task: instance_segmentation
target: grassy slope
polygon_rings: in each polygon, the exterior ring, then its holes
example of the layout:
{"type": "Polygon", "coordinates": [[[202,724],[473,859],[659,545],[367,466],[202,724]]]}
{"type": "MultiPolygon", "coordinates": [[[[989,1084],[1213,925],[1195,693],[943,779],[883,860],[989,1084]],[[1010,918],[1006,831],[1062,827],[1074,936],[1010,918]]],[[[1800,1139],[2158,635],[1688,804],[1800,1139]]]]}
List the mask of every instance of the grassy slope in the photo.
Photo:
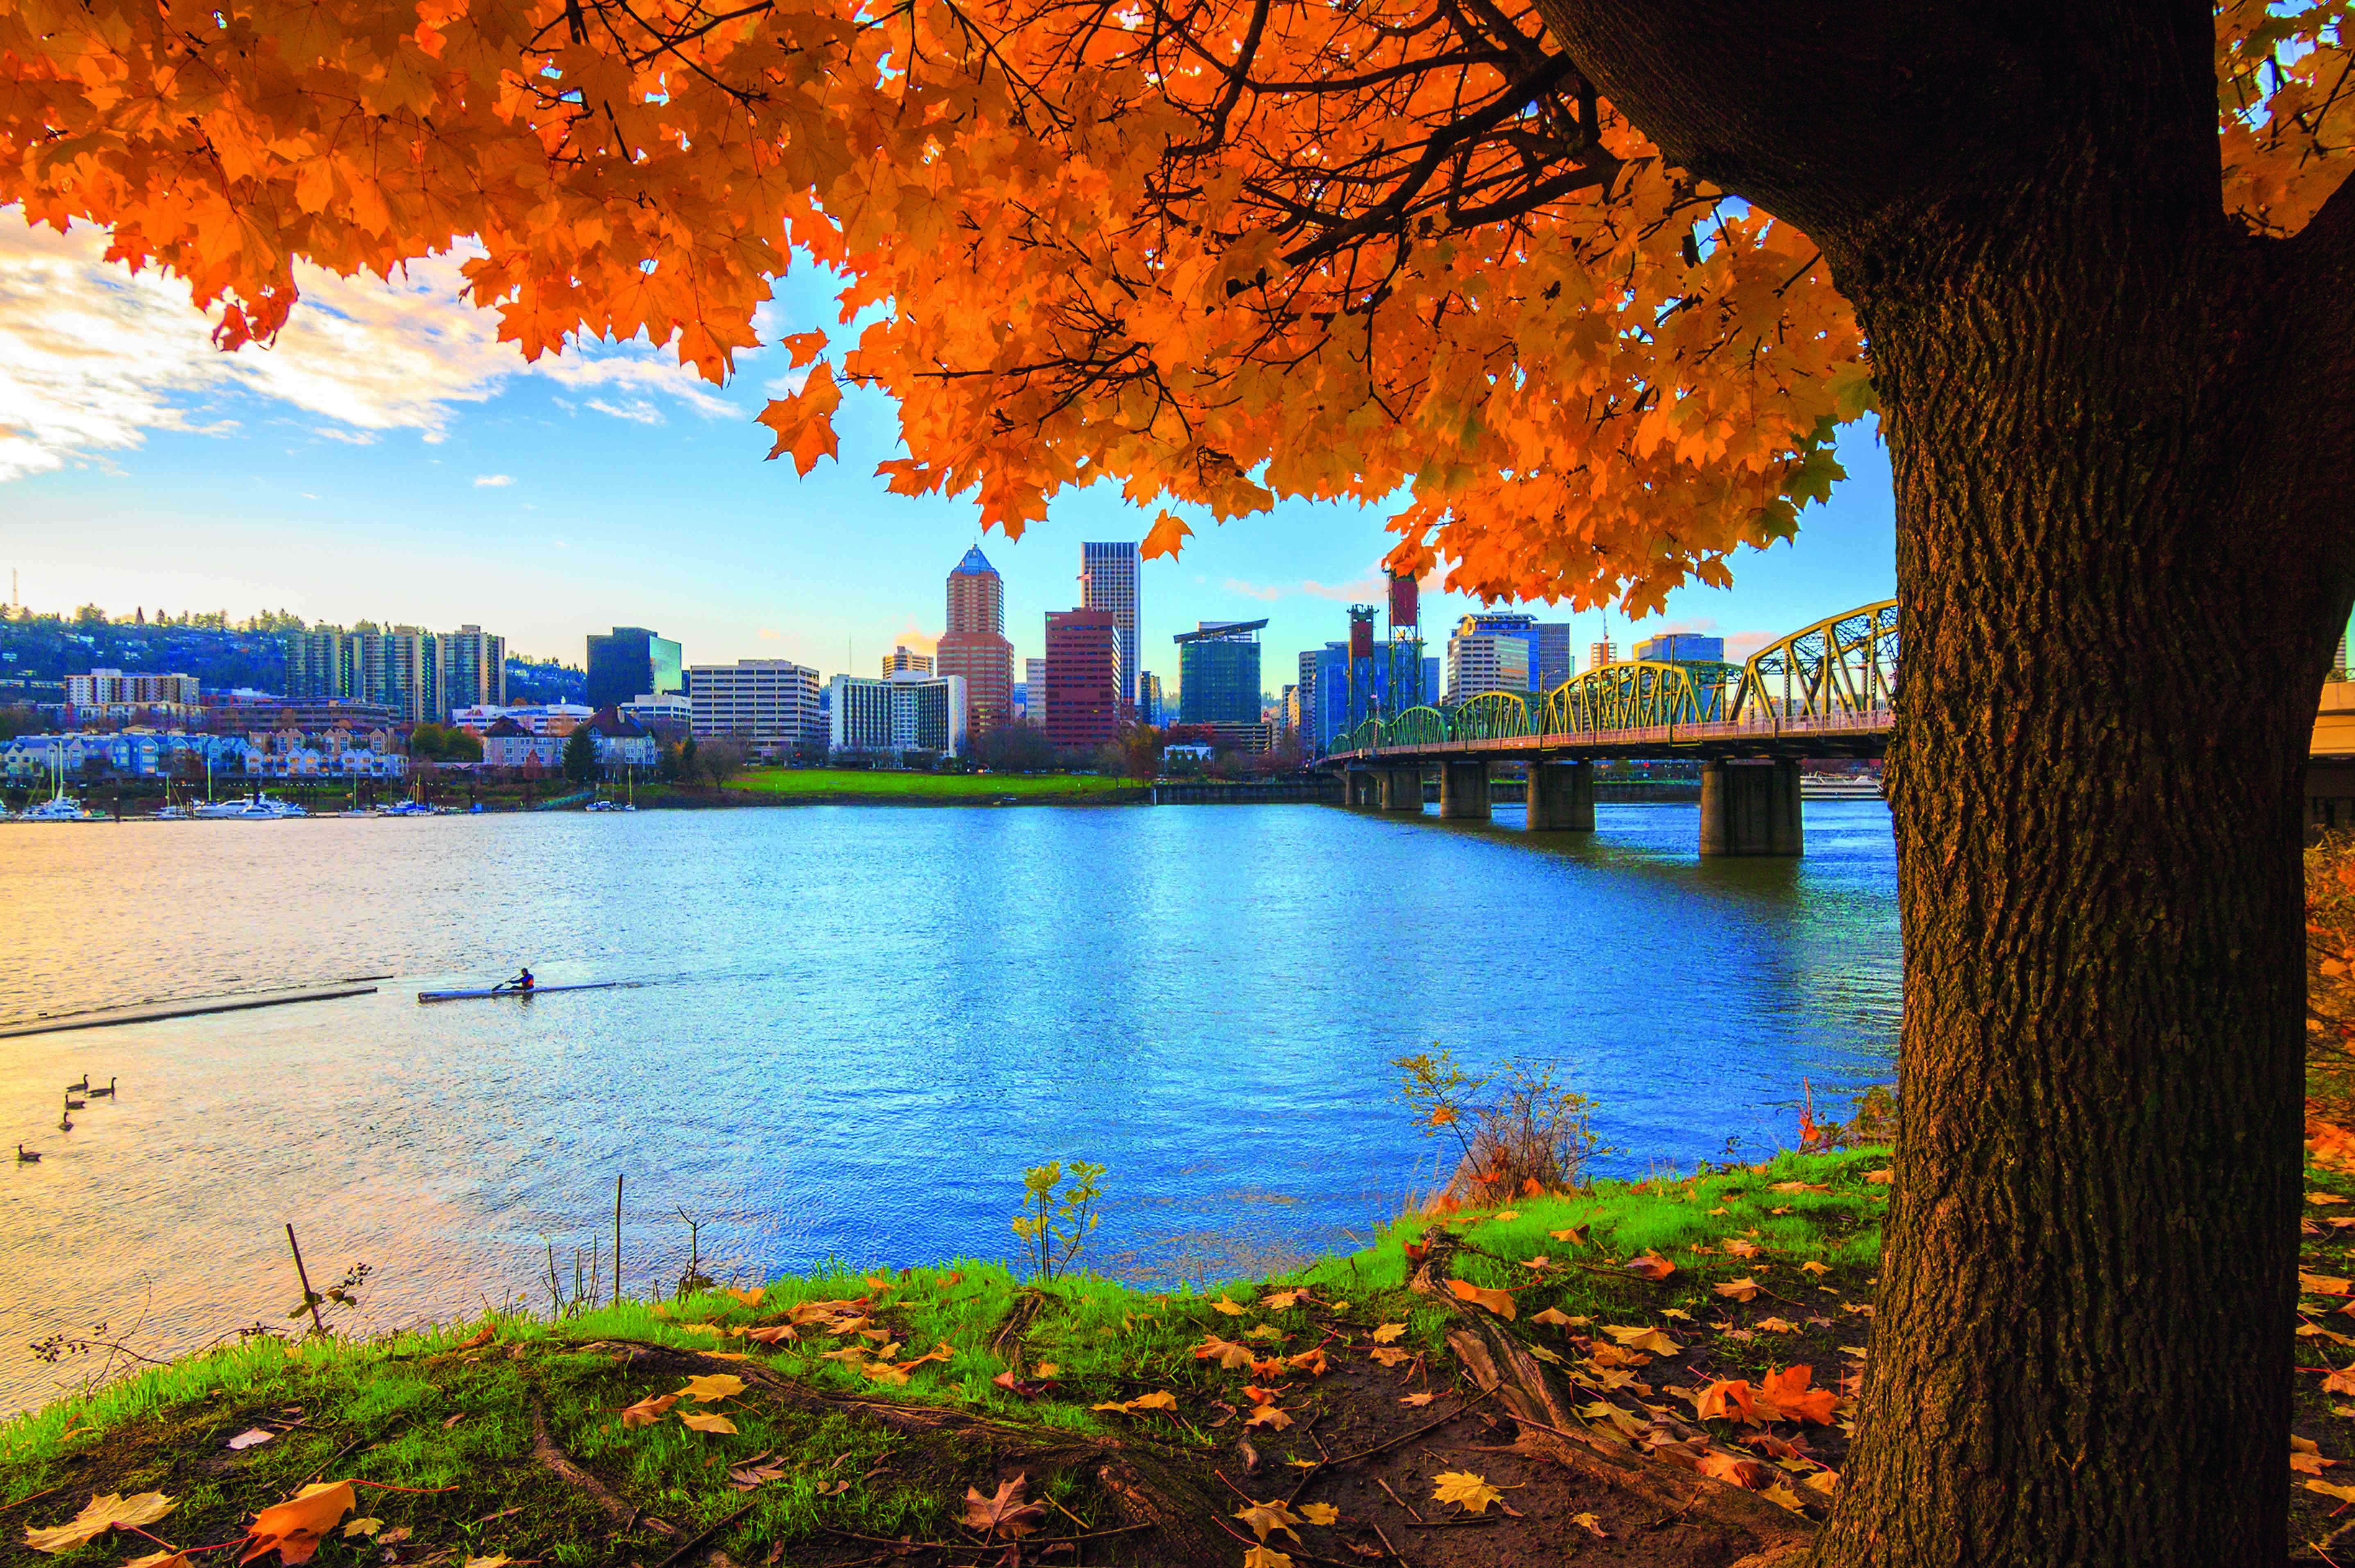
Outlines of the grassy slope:
{"type": "Polygon", "coordinates": [[[1126,780],[1106,777],[1073,775],[956,774],[815,768],[771,768],[750,770],[728,785],[730,789],[782,796],[867,796],[915,799],[984,799],[1091,795],[1134,787],[1126,780]]]}
{"type": "MultiPolygon", "coordinates": [[[[991,1383],[1006,1365],[989,1346],[1025,1288],[1000,1265],[973,1263],[883,1277],[847,1272],[779,1280],[751,1307],[718,1294],[660,1305],[628,1302],[555,1324],[517,1316],[501,1320],[494,1345],[453,1352],[471,1325],[371,1341],[253,1342],[170,1366],[0,1424],[0,1562],[10,1561],[18,1526],[69,1518],[91,1491],[165,1490],[182,1499],[166,1538],[179,1543],[233,1538],[242,1518],[321,1471],[445,1493],[362,1492],[362,1511],[414,1531],[420,1547],[576,1563],[605,1560],[615,1527],[532,1459],[534,1400],[560,1446],[629,1500],[692,1531],[754,1504],[722,1541],[741,1559],[783,1541],[822,1556],[835,1531],[938,1538],[951,1531],[964,1486],[996,1475],[988,1444],[914,1446],[849,1410],[800,1410],[749,1393],[720,1406],[741,1427],[735,1436],[689,1432],[675,1421],[624,1430],[613,1413],[678,1381],[637,1373],[616,1355],[618,1340],[740,1356],[813,1389],[936,1403],[1051,1433],[1115,1436],[1186,1456],[1231,1440],[1243,1374],[1191,1353],[1211,1333],[1280,1354],[1315,1347],[1402,1387],[1445,1387],[1444,1311],[1407,1290],[1409,1220],[1361,1252],[1322,1261],[1283,1283],[1312,1286],[1316,1298],[1280,1311],[1262,1305],[1260,1286],[1158,1296],[1089,1277],[1057,1283],[1013,1357],[1026,1374],[1051,1362],[1059,1382],[1028,1401],[991,1383]],[[908,1358],[945,1341],[953,1359],[918,1370],[905,1386],[881,1386],[825,1353],[837,1339],[763,1350],[740,1334],[797,1301],[864,1296],[908,1358]],[[787,1475],[747,1496],[726,1485],[726,1467],[764,1450],[784,1456],[787,1475]],[[1369,1367],[1370,1331],[1386,1321],[1407,1325],[1397,1343],[1423,1354],[1396,1372],[1369,1367]],[[1160,1388],[1177,1393],[1175,1413],[1138,1416],[1089,1408],[1160,1388]],[[304,1423],[269,1445],[231,1455],[226,1440],[269,1417],[304,1423]]],[[[1578,1318],[1667,1327],[1712,1361],[1706,1372],[1662,1363],[1651,1375],[1693,1382],[1811,1358],[1832,1369],[1866,1324],[1836,1309],[1865,1292],[1885,1190],[1862,1179],[1882,1158],[1869,1150],[1668,1182],[1613,1183],[1449,1222],[1487,1255],[1464,1259],[1464,1277],[1516,1289],[1524,1331],[1577,1355],[1565,1332],[1525,1321],[1545,1305],[1578,1318]],[[1737,1307],[1710,1287],[1740,1275],[1812,1305],[1821,1329],[1700,1339],[1710,1326],[1793,1310],[1771,1297],[1737,1307]],[[1677,1261],[1677,1274],[1655,1286],[1574,1266],[1651,1251],[1677,1261]],[[1738,1236],[1764,1249],[1748,1259],[1723,1251],[1738,1236]],[[1781,1193],[1772,1184],[1796,1180],[1828,1190],[1781,1193]],[[1589,1225],[1585,1245],[1546,1234],[1589,1225]]],[[[1103,1517],[1103,1500],[1060,1475],[1050,1486],[1078,1515],[1103,1517]]],[[[329,1542],[321,1568],[361,1561],[357,1542],[329,1542]]],[[[66,1561],[114,1564],[123,1550],[101,1542],[66,1561]]],[[[1284,1397],[1306,1414],[1320,1389],[1305,1383],[1284,1397]]]]}

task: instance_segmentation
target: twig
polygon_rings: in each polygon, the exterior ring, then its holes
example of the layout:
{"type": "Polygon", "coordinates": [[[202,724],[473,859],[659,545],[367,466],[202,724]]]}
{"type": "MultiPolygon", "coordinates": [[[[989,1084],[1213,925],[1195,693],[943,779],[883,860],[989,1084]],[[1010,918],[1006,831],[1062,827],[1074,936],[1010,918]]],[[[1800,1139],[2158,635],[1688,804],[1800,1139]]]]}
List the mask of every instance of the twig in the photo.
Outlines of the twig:
{"type": "Polygon", "coordinates": [[[307,1276],[295,1237],[294,1230],[290,1221],[285,1226],[286,1233],[301,1287],[304,1301],[314,1319],[314,1331],[324,1336],[325,1330],[319,1309],[319,1298],[314,1294],[308,1283],[307,1276]]]}
{"type": "Polygon", "coordinates": [[[1420,1524],[1423,1522],[1421,1515],[1391,1489],[1387,1480],[1378,1477],[1377,1483],[1392,1500],[1420,1524]]]}
{"type": "Polygon", "coordinates": [[[1369,1521],[1371,1527],[1391,1557],[1401,1564],[1406,1564],[1407,1561],[1391,1542],[1379,1524],[1369,1521]]]}
{"type": "Polygon", "coordinates": [[[317,1480],[325,1471],[358,1446],[365,1438],[355,1438],[305,1478],[303,1485],[317,1480]]]}
{"type": "MultiPolygon", "coordinates": [[[[707,1545],[720,1533],[739,1521],[752,1510],[754,1503],[748,1501],[733,1513],[709,1526],[677,1548],[659,1564],[657,1568],[674,1568],[707,1545]]],[[[618,1202],[619,1181],[617,1177],[617,1208],[618,1202]]]]}
{"type": "Polygon", "coordinates": [[[1,1512],[67,1489],[71,1483],[68,1483],[0,1505],[1,1512]]]}
{"type": "Polygon", "coordinates": [[[1348,1464],[1378,1455],[1455,1420],[1488,1396],[1488,1391],[1483,1391],[1451,1413],[1424,1425],[1364,1451],[1329,1461],[1333,1465],[1348,1464]]]}

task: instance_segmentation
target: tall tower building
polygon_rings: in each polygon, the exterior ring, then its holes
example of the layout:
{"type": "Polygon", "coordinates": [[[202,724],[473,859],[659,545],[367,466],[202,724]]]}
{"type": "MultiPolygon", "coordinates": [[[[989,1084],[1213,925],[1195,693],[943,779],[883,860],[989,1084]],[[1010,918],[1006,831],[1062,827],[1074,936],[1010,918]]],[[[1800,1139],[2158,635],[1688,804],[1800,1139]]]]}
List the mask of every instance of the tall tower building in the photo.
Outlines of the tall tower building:
{"type": "Polygon", "coordinates": [[[1049,694],[1046,729],[1049,739],[1060,749],[1093,747],[1114,739],[1119,732],[1123,708],[1118,691],[1118,636],[1111,611],[1083,609],[1062,612],[1049,612],[1045,619],[1046,669],[1044,681],[1049,694]]]}
{"type": "Polygon", "coordinates": [[[965,683],[968,726],[975,737],[1011,718],[1014,649],[1004,634],[1004,589],[1002,578],[976,546],[970,548],[948,576],[946,585],[946,629],[934,650],[938,674],[962,677],[965,683]]]}
{"type": "Polygon", "coordinates": [[[1135,707],[1140,655],[1137,639],[1139,614],[1140,547],[1137,542],[1082,543],[1082,609],[1107,612],[1112,616],[1118,652],[1119,700],[1123,711],[1132,713],[1135,707]]]}
{"type": "Polygon", "coordinates": [[[502,636],[485,633],[480,627],[470,623],[440,637],[442,668],[440,698],[445,720],[449,709],[481,705],[505,705],[506,693],[505,641],[502,636]]]}

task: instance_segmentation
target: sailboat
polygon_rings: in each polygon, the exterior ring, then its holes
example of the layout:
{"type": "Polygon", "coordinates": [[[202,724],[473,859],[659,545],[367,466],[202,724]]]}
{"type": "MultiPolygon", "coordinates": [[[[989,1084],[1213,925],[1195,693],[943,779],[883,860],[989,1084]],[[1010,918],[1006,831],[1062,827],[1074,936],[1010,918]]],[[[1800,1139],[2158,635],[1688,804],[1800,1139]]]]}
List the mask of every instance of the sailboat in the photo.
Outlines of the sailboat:
{"type": "Polygon", "coordinates": [[[98,816],[84,810],[80,802],[65,793],[62,752],[53,747],[48,755],[53,779],[53,792],[49,800],[23,812],[22,820],[32,821],[91,821],[102,820],[98,816]]]}

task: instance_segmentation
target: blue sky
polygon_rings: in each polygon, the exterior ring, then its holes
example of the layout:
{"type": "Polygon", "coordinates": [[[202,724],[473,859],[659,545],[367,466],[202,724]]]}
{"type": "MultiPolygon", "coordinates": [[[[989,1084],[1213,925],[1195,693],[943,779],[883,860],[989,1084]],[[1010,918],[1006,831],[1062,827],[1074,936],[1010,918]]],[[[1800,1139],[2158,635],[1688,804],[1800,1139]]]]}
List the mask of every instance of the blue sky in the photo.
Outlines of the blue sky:
{"type": "MultiPolygon", "coordinates": [[[[19,571],[23,601],[35,608],[290,609],[315,620],[484,624],[517,651],[581,662],[588,631],[635,622],[680,639],[691,662],[771,656],[866,673],[897,640],[926,644],[940,630],[944,574],[977,541],[1004,577],[1017,656],[1039,654],[1042,612],[1073,604],[1081,540],[1141,537],[1148,518],[1108,488],[1069,495],[1018,542],[980,534],[970,501],[890,496],[872,471],[897,445],[887,400],[855,393],[844,404],[841,459],[799,480],[751,419],[783,367],[782,355],[751,355],[730,387],[713,390],[645,351],[602,350],[527,369],[483,317],[454,302],[453,269],[435,261],[394,285],[313,278],[299,318],[276,348],[221,356],[172,283],[126,277],[97,261],[94,238],[32,232],[0,213],[0,566],[19,571]]],[[[1369,598],[1390,536],[1369,509],[1301,503],[1195,535],[1181,557],[1144,567],[1145,666],[1175,677],[1170,635],[1205,619],[1267,619],[1266,685],[1279,688],[1299,649],[1344,636],[1346,603],[1369,598]]],[[[1798,542],[1738,558],[1732,590],[1685,589],[1636,635],[1675,624],[1757,641],[1893,592],[1892,514],[1886,454],[1867,427],[1839,447],[1850,476],[1829,505],[1806,513],[1798,542]]],[[[826,281],[813,273],[788,281],[766,330],[832,323],[826,281]]],[[[1427,629],[1474,606],[1450,595],[1425,604],[1427,629]]],[[[1592,610],[1574,618],[1580,655],[1602,628],[1592,610]]]]}

